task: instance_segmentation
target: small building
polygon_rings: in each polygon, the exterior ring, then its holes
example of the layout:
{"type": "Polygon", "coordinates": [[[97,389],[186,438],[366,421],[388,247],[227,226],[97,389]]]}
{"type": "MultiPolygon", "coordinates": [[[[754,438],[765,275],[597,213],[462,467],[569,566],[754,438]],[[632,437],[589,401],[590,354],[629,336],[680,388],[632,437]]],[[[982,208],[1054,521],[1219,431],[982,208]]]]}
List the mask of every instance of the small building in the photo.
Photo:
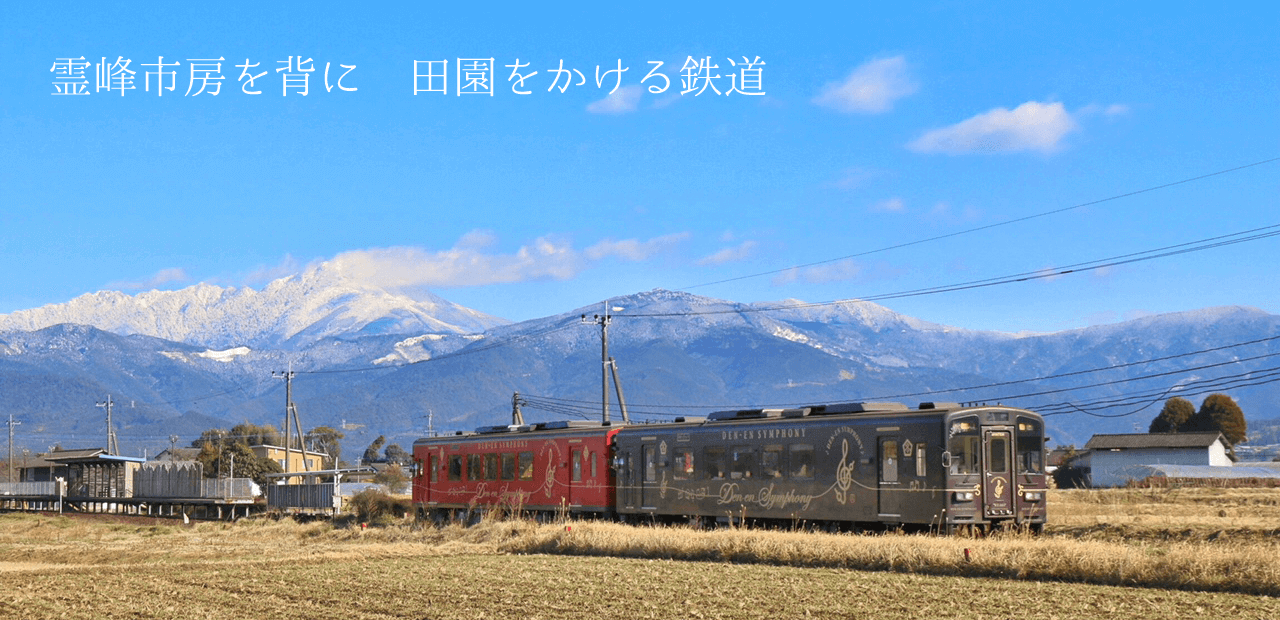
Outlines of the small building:
{"type": "Polygon", "coordinates": [[[107,454],[104,448],[71,450],[56,450],[43,456],[44,460],[57,466],[67,467],[67,498],[128,498],[133,496],[134,474],[146,459],[107,454]]]}
{"type": "Polygon", "coordinates": [[[1073,465],[1082,469],[1087,485],[1094,488],[1122,486],[1131,480],[1143,479],[1150,474],[1150,469],[1143,466],[1160,465],[1176,465],[1229,467],[1233,464],[1225,438],[1218,432],[1198,432],[1194,433],[1161,433],[1105,434],[1094,435],[1085,446],[1085,454],[1073,461],[1073,465]]]}
{"type": "Polygon", "coordinates": [[[52,482],[59,478],[65,480],[69,477],[68,468],[65,464],[50,462],[43,453],[35,456],[24,456],[19,464],[18,481],[23,482],[52,482]]]}
{"type": "Polygon", "coordinates": [[[158,461],[196,461],[201,451],[201,448],[182,448],[174,447],[165,450],[156,455],[153,460],[158,461]]]}
{"type": "MultiPolygon", "coordinates": [[[[295,448],[288,451],[288,462],[286,467],[286,447],[263,445],[250,446],[251,451],[260,458],[265,458],[275,461],[283,470],[291,473],[296,472],[318,471],[324,468],[325,462],[328,457],[326,453],[310,451],[304,451],[295,448]]],[[[283,484],[299,484],[303,481],[301,477],[290,477],[283,481],[283,484]]]]}

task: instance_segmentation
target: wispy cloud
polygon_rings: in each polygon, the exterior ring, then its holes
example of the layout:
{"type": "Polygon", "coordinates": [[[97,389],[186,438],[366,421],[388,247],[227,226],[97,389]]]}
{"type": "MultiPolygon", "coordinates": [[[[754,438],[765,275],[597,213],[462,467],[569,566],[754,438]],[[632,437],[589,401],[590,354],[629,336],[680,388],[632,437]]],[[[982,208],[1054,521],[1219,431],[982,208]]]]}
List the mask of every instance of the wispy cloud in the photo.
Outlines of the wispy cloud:
{"type": "Polygon", "coordinates": [[[791,268],[781,273],[773,279],[772,284],[777,285],[789,284],[797,281],[812,284],[821,284],[851,280],[858,277],[862,272],[862,267],[856,262],[851,259],[842,259],[833,262],[805,267],[791,268]]]}
{"type": "Polygon", "coordinates": [[[141,281],[115,282],[108,284],[108,288],[122,290],[143,290],[154,289],[167,284],[186,282],[191,279],[182,268],[167,268],[159,271],[146,280],[141,281]]]}
{"type": "Polygon", "coordinates": [[[588,112],[599,114],[622,114],[636,111],[641,97],[642,89],[638,84],[619,88],[602,99],[589,103],[586,107],[588,112]]]}
{"type": "Polygon", "coordinates": [[[908,148],[916,152],[957,154],[973,152],[1004,152],[1037,151],[1049,153],[1057,150],[1066,135],[1078,129],[1078,123],[1061,103],[1044,103],[1029,101],[1012,110],[997,108],[949,126],[930,131],[908,144],[908,148]]]}
{"type": "Polygon", "coordinates": [[[461,287],[543,280],[569,280],[596,262],[608,258],[636,261],[647,260],[669,249],[687,237],[688,233],[671,234],[646,240],[630,239],[601,241],[584,250],[575,249],[568,239],[552,235],[540,237],[510,253],[491,251],[498,239],[491,231],[477,230],[462,236],[452,249],[433,251],[417,247],[380,248],[343,252],[327,262],[326,266],[336,270],[343,276],[388,289],[439,286],[461,287]]]}
{"type": "Polygon", "coordinates": [[[261,265],[257,267],[242,279],[243,284],[252,286],[266,283],[281,278],[299,273],[303,268],[302,264],[290,254],[286,254],[282,260],[275,265],[261,265]]]}
{"type": "Polygon", "coordinates": [[[857,67],[842,81],[829,82],[812,101],[820,106],[848,113],[881,113],[891,110],[896,101],[917,91],[919,86],[909,76],[904,56],[872,60],[857,67]]]}
{"type": "Polygon", "coordinates": [[[717,265],[744,260],[750,256],[757,244],[754,240],[747,240],[742,243],[735,246],[723,249],[715,253],[698,260],[696,264],[703,265],[717,265]]]}
{"type": "Polygon", "coordinates": [[[901,213],[906,211],[906,206],[904,201],[899,197],[895,197],[889,199],[883,200],[871,205],[870,210],[874,212],[887,213],[901,213]]]}
{"type": "Polygon", "coordinates": [[[846,190],[851,190],[856,189],[862,186],[868,181],[880,175],[879,171],[856,166],[852,166],[841,171],[840,176],[833,184],[837,189],[846,190]]]}
{"type": "Polygon", "coordinates": [[[610,239],[603,240],[587,248],[584,253],[588,259],[597,260],[612,256],[633,261],[642,261],[685,240],[691,235],[687,232],[683,232],[653,238],[646,241],[642,241],[635,239],[614,240],[610,239]]]}

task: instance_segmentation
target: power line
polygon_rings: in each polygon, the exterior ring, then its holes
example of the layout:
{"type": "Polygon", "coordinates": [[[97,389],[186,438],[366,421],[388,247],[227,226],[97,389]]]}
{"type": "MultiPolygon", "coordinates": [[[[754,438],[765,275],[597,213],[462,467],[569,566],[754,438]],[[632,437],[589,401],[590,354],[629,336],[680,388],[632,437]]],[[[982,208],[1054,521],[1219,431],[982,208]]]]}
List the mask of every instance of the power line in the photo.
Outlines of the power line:
{"type": "Polygon", "coordinates": [[[1176,181],[1061,208],[978,227],[865,251],[849,255],[794,266],[746,275],[685,287],[677,290],[682,291],[781,273],[792,270],[825,264],[913,246],[1013,224],[1138,195],[1197,181],[1279,161],[1280,157],[1276,157],[1176,181]]]}
{"type": "Polygon", "coordinates": [[[1280,236],[1280,223],[1268,226],[1132,253],[1063,266],[954,284],[861,297],[829,301],[753,306],[743,306],[727,309],[656,313],[615,314],[615,318],[658,318],[726,314],[743,314],[801,309],[870,301],[879,301],[990,287],[998,285],[1050,278],[1189,253],[1273,237],[1280,236]]]}

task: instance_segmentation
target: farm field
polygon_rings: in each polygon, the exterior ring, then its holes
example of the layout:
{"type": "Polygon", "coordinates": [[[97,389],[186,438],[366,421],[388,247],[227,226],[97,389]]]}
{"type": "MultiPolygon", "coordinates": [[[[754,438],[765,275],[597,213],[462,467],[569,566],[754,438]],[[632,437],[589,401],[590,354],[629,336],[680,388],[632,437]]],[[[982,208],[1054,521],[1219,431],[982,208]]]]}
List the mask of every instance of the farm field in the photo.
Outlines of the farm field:
{"type": "Polygon", "coordinates": [[[911,617],[934,618],[1164,618],[1209,615],[1222,618],[1280,618],[1280,549],[1275,491],[1197,489],[1159,494],[1148,491],[1055,491],[1051,496],[1051,527],[1045,537],[1001,536],[983,539],[899,535],[863,536],[732,530],[696,532],[682,528],[629,528],[613,524],[582,522],[541,526],[519,521],[487,521],[477,526],[419,530],[400,524],[366,530],[262,519],[189,525],[152,518],[83,518],[12,514],[0,515],[0,617],[29,618],[523,618],[780,618],[911,617]]]}

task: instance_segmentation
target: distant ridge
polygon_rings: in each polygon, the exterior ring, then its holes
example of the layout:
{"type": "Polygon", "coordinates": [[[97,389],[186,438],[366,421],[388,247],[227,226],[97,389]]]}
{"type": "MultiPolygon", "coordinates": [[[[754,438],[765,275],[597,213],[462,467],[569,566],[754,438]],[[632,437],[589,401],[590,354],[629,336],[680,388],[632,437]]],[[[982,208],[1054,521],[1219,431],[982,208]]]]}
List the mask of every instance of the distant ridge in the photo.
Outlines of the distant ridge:
{"type": "Polygon", "coordinates": [[[274,280],[260,290],[200,284],[174,291],[151,291],[130,295],[112,290],[82,295],[68,302],[0,315],[0,331],[33,331],[64,323],[87,325],[121,335],[141,334],[215,349],[234,347],[299,349],[327,337],[383,334],[476,333],[508,322],[458,305],[427,292],[416,299],[352,280],[327,263],[318,263],[301,274],[274,280]]]}

